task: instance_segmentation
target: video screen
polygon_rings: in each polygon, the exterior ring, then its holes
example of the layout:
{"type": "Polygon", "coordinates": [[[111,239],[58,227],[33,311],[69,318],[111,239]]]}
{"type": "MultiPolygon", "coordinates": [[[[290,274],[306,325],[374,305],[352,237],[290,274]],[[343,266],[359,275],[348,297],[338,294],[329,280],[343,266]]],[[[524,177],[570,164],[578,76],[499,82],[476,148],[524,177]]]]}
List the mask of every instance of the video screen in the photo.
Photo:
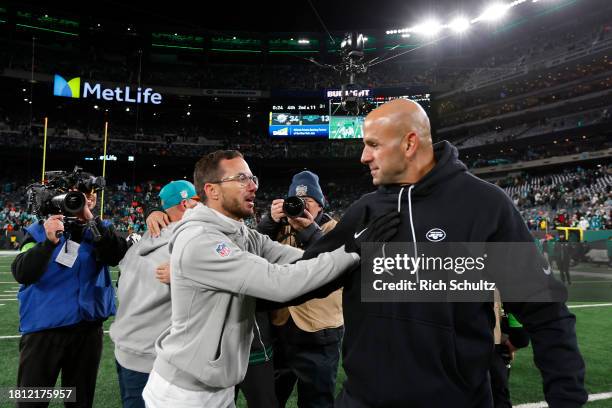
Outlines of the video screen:
{"type": "Polygon", "coordinates": [[[403,88],[368,90],[359,91],[358,95],[352,90],[351,96],[358,96],[359,109],[357,113],[352,109],[347,109],[343,101],[343,91],[337,90],[325,90],[319,98],[300,98],[273,100],[269,121],[269,133],[270,137],[292,138],[363,139],[363,126],[364,120],[368,113],[379,106],[394,99],[401,98],[413,100],[419,103],[428,112],[430,108],[430,93],[419,90],[410,90],[403,88]]]}

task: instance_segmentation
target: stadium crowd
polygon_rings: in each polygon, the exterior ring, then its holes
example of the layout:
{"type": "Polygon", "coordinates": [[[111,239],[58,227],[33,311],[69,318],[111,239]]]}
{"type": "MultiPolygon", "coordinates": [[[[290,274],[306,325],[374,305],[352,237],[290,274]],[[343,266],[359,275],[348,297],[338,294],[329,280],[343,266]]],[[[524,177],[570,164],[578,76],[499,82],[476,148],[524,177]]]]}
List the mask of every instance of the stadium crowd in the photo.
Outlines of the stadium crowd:
{"type": "Polygon", "coordinates": [[[541,224],[544,220],[548,228],[553,228],[558,226],[575,227],[594,230],[612,229],[612,165],[600,166],[586,169],[579,167],[564,172],[536,176],[525,173],[507,177],[497,182],[513,200],[531,230],[541,229],[541,224]]]}
{"type": "MultiPolygon", "coordinates": [[[[546,219],[550,225],[573,226],[586,226],[586,229],[612,229],[612,165],[586,169],[579,167],[571,171],[535,176],[529,173],[509,176],[496,181],[513,200],[531,229],[537,229],[541,220],[546,219]]],[[[125,182],[107,187],[105,194],[105,218],[111,220],[118,231],[126,235],[134,232],[142,235],[146,229],[145,219],[148,211],[159,206],[158,194],[163,184],[157,181],[148,181],[132,185],[125,182]]],[[[1,185],[3,190],[0,196],[0,235],[5,237],[14,232],[22,230],[36,220],[35,216],[26,212],[26,183],[5,180],[1,185]]],[[[334,216],[340,218],[346,209],[362,195],[372,190],[365,179],[333,180],[324,186],[328,192],[329,212],[334,216]]],[[[277,198],[286,196],[284,183],[273,180],[264,181],[255,201],[255,219],[250,221],[250,225],[256,225],[267,210],[270,202],[277,198]]]]}

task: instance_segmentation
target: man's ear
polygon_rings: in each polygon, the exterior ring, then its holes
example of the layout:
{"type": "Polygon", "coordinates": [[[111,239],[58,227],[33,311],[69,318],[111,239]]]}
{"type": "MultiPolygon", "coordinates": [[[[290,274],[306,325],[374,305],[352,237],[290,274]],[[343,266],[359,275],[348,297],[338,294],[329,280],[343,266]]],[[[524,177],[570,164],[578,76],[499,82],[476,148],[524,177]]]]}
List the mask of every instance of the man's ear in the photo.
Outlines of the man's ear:
{"type": "Polygon", "coordinates": [[[204,190],[205,196],[208,199],[218,200],[219,193],[217,188],[217,184],[210,183],[206,183],[204,186],[204,190]]]}
{"type": "Polygon", "coordinates": [[[404,139],[406,144],[406,145],[401,147],[405,150],[406,157],[411,158],[414,156],[419,147],[419,140],[418,135],[414,132],[409,132],[404,139]]]}

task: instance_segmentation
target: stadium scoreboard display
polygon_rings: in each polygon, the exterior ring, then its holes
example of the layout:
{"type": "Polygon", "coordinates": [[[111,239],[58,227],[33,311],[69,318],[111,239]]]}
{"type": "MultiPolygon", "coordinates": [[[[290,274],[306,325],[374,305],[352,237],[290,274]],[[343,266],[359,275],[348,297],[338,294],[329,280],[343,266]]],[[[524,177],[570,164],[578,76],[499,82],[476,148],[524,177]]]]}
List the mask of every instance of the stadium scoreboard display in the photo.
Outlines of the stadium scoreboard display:
{"type": "Polygon", "coordinates": [[[327,137],[329,130],[329,118],[327,105],[323,103],[313,102],[290,102],[273,104],[270,114],[269,131],[270,136],[287,137],[327,137]]]}
{"type": "Polygon", "coordinates": [[[341,139],[356,139],[363,138],[363,125],[365,117],[371,110],[391,100],[399,98],[414,100],[419,103],[428,111],[430,107],[430,94],[426,92],[406,92],[406,89],[387,90],[361,90],[359,95],[347,95],[360,98],[363,108],[359,115],[347,113],[342,107],[342,92],[338,90],[326,90],[323,95],[317,98],[288,98],[273,101],[269,117],[269,136],[276,138],[318,138],[341,139]]]}

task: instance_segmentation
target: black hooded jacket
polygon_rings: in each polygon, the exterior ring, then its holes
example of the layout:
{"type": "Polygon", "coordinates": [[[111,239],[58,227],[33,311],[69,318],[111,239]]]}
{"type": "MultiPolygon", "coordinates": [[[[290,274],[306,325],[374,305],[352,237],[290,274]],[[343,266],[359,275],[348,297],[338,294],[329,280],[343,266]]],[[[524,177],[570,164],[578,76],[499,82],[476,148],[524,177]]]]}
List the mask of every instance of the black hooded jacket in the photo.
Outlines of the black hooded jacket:
{"type": "MultiPolygon", "coordinates": [[[[459,408],[492,407],[488,368],[494,348],[493,329],[495,322],[492,305],[488,303],[443,303],[361,302],[360,270],[356,269],[308,296],[321,297],[340,286],[344,286],[343,299],[345,330],[343,345],[343,364],[347,377],[336,407],[459,408]]],[[[445,232],[447,242],[534,242],[521,217],[503,190],[470,174],[458,157],[456,148],[446,141],[434,145],[435,167],[418,182],[411,186],[388,185],[364,196],[350,207],[338,225],[306,251],[305,258],[311,258],[322,252],[332,250],[354,239],[354,235],[364,228],[364,213],[371,219],[391,211],[400,211],[402,220],[399,231],[392,241],[407,242],[425,242],[427,232],[437,227],[445,232]]],[[[515,314],[528,331],[533,345],[535,362],[542,374],[545,397],[551,408],[582,406],[588,400],[584,385],[584,363],[578,348],[575,332],[575,318],[563,303],[504,303],[505,309],[515,314]]],[[[529,278],[520,274],[526,274],[517,267],[515,280],[529,278]]]]}

